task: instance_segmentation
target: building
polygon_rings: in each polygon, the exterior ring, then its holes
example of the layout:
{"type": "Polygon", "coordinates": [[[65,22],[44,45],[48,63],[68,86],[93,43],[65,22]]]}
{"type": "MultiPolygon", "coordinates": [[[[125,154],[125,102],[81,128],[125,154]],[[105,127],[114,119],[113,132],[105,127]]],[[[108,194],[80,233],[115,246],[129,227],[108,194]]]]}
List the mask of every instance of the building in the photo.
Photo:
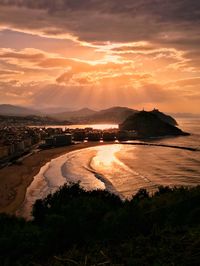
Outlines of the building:
{"type": "Polygon", "coordinates": [[[9,146],[0,146],[0,160],[9,156],[9,146]]]}
{"type": "Polygon", "coordinates": [[[54,145],[58,147],[59,146],[71,145],[72,143],[72,135],[70,134],[59,134],[61,135],[56,135],[52,138],[54,138],[54,145]]]}
{"type": "Polygon", "coordinates": [[[53,137],[49,137],[45,139],[45,144],[47,147],[51,147],[54,146],[55,142],[54,143],[54,138],[53,137]]]}
{"type": "Polygon", "coordinates": [[[116,134],[113,132],[104,132],[103,135],[103,140],[106,141],[115,141],[116,139],[116,134]]]}
{"type": "Polygon", "coordinates": [[[81,130],[76,130],[75,132],[74,130],[73,137],[74,141],[84,141],[84,140],[86,137],[85,131],[81,130]]]}
{"type": "Polygon", "coordinates": [[[100,141],[101,137],[101,134],[98,132],[91,132],[87,134],[88,140],[89,141],[100,141]]]}

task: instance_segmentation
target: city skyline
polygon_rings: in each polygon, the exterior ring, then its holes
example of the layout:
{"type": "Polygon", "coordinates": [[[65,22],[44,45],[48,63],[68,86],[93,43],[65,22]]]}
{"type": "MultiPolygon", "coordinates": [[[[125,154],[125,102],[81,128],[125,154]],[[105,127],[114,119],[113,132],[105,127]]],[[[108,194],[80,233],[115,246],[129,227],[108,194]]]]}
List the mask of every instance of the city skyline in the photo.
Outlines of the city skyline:
{"type": "Polygon", "coordinates": [[[200,39],[199,35],[200,9],[200,3],[196,0],[175,1],[147,0],[134,1],[128,0],[121,1],[115,0],[100,1],[96,0],[75,1],[67,0],[53,1],[37,0],[33,1],[17,0],[0,0],[0,104],[9,104],[43,108],[54,107],[80,108],[85,107],[96,109],[101,109],[113,106],[126,106],[136,109],[151,109],[155,107],[168,112],[184,112],[199,113],[200,95],[200,54],[199,49],[200,39]]]}

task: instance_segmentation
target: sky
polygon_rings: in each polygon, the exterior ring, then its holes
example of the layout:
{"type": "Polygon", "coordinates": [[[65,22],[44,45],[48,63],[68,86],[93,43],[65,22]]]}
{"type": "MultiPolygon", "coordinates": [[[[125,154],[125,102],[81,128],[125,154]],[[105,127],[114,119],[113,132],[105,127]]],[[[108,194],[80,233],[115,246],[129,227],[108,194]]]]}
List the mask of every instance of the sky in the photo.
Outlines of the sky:
{"type": "Polygon", "coordinates": [[[5,103],[39,108],[54,107],[79,108],[86,107],[97,109],[107,108],[113,106],[126,106],[136,109],[151,109],[155,107],[168,112],[183,112],[200,113],[200,0],[194,0],[56,0],[0,0],[0,104],[5,103]]]}

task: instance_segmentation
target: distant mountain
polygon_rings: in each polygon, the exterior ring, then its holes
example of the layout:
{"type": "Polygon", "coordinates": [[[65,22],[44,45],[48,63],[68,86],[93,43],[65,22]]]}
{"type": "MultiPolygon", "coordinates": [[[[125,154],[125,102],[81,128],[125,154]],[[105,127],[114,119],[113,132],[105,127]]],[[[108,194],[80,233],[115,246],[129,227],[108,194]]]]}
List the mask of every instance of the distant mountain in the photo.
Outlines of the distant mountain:
{"type": "Polygon", "coordinates": [[[73,120],[73,122],[76,121],[78,122],[84,120],[83,118],[90,116],[96,113],[97,112],[93,110],[88,108],[82,108],[82,109],[74,111],[63,112],[55,114],[51,114],[51,117],[61,120],[73,120]]]}
{"type": "MultiPolygon", "coordinates": [[[[69,121],[75,124],[80,124],[109,123],[120,124],[124,121],[130,116],[134,114],[139,112],[139,111],[126,107],[117,106],[102,110],[98,111],[93,110],[88,108],[83,108],[79,110],[73,110],[66,107],[40,108],[30,108],[18,106],[7,104],[0,104],[0,115],[9,116],[21,116],[23,117],[33,115],[44,117],[48,117],[53,119],[57,121],[69,121]]],[[[177,124],[176,120],[171,116],[163,113],[156,109],[150,112],[154,114],[158,117],[163,121],[171,125],[176,126],[177,124]]],[[[177,117],[193,117],[192,114],[177,114],[177,117]]],[[[199,116],[194,116],[195,118],[199,116]]]]}
{"type": "Polygon", "coordinates": [[[47,116],[60,121],[70,121],[74,123],[90,123],[88,124],[97,123],[116,123],[118,124],[122,122],[129,116],[137,111],[133,109],[125,107],[114,107],[98,111],[93,110],[88,108],[83,108],[79,110],[72,111],[67,108],[60,107],[52,108],[34,109],[17,106],[6,104],[2,104],[0,107],[0,115],[15,116],[22,116],[22,117],[31,115],[42,116],[42,117],[47,116]]]}
{"type": "Polygon", "coordinates": [[[71,112],[72,110],[71,108],[59,107],[48,107],[50,108],[46,107],[48,108],[41,108],[37,110],[43,114],[48,115],[59,114],[57,113],[71,112]]]}
{"type": "Polygon", "coordinates": [[[31,109],[24,107],[18,106],[7,104],[1,104],[0,107],[0,115],[16,116],[20,116],[35,115],[41,115],[41,113],[39,111],[31,109]]]}
{"type": "Polygon", "coordinates": [[[130,108],[124,107],[113,107],[103,110],[99,111],[92,115],[88,117],[87,118],[89,123],[116,123],[118,124],[122,122],[128,117],[133,114],[134,114],[139,111],[130,108]]]}
{"type": "Polygon", "coordinates": [[[130,116],[121,124],[120,123],[119,128],[122,130],[133,130],[137,133],[138,137],[146,138],[147,137],[156,137],[165,136],[172,135],[170,136],[189,135],[180,129],[166,122],[159,118],[159,116],[153,112],[150,112],[142,111],[130,116]]]}
{"type": "Polygon", "coordinates": [[[61,120],[66,119],[71,121],[74,123],[118,123],[116,124],[123,122],[126,118],[132,114],[139,111],[125,107],[113,107],[104,110],[96,111],[86,108],[84,108],[80,110],[71,112],[59,113],[60,114],[50,115],[53,117],[61,120]]]}

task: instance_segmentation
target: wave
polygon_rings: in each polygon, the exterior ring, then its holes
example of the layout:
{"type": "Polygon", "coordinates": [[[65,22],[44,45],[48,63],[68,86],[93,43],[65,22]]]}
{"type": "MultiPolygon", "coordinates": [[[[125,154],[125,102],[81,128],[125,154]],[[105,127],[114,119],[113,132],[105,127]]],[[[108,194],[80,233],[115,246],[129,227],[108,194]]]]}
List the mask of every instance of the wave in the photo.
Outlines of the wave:
{"type": "Polygon", "coordinates": [[[85,167],[86,170],[91,173],[95,175],[94,176],[105,184],[105,189],[110,192],[114,194],[119,196],[122,199],[124,199],[124,196],[118,191],[117,190],[113,185],[112,182],[111,182],[103,175],[99,173],[93,169],[88,167],[85,167]]]}
{"type": "Polygon", "coordinates": [[[198,153],[180,149],[176,150],[172,149],[163,149],[158,146],[145,145],[145,146],[137,145],[139,146],[116,144],[87,148],[80,151],[78,150],[71,152],[54,159],[41,168],[39,173],[35,176],[33,181],[27,190],[26,197],[23,206],[18,212],[21,216],[30,217],[31,209],[36,199],[43,198],[57,190],[61,186],[66,183],[77,182],[86,190],[101,189],[105,189],[117,195],[122,199],[129,198],[141,188],[145,188],[151,191],[155,191],[159,185],[189,185],[200,184],[200,159],[198,153]]]}

